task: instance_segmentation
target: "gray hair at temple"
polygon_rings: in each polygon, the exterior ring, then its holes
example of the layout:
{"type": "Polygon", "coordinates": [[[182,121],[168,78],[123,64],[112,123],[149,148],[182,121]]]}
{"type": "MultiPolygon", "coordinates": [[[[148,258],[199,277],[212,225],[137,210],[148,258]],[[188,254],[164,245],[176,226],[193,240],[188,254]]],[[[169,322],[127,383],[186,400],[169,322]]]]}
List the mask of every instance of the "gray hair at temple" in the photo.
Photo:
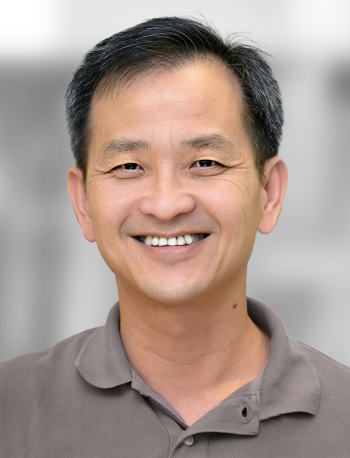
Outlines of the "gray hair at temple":
{"type": "Polygon", "coordinates": [[[279,87],[274,77],[265,52],[254,46],[238,42],[233,34],[224,40],[213,26],[193,19],[177,17],[154,18],[115,34],[99,43],[86,54],[81,64],[76,71],[66,93],[66,113],[72,149],[76,164],[83,172],[83,185],[86,190],[89,137],[90,130],[89,115],[92,97],[96,89],[107,95],[117,86],[122,87],[127,83],[131,83],[137,76],[144,76],[160,69],[170,70],[201,59],[221,63],[236,76],[242,88],[244,109],[242,114],[245,128],[251,139],[255,155],[255,163],[259,174],[260,184],[264,184],[265,176],[264,172],[266,160],[277,155],[282,134],[283,118],[282,102],[279,87]]]}

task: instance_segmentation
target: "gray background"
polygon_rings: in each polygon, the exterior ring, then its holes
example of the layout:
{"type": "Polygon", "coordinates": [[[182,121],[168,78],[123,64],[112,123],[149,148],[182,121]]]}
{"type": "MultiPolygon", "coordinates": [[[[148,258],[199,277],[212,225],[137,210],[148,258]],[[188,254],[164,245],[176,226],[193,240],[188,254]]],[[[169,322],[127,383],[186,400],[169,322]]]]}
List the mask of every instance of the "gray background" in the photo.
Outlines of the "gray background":
{"type": "Polygon", "coordinates": [[[191,15],[199,19],[201,14],[223,33],[242,32],[275,57],[271,61],[283,95],[286,121],[280,154],[289,166],[289,185],[283,209],[275,230],[269,235],[258,234],[248,271],[248,295],[269,304],[280,314],[291,337],[304,342],[350,367],[349,238],[350,214],[349,203],[350,54],[350,4],[349,0],[233,1],[185,1],[169,2],[137,0],[129,3],[101,0],[95,2],[59,0],[21,1],[3,4],[0,32],[0,309],[0,360],[10,359],[20,354],[43,349],[75,333],[104,324],[108,311],[118,298],[115,279],[101,257],[95,243],[91,244],[84,239],[68,196],[66,178],[67,170],[74,165],[65,126],[63,97],[73,72],[86,52],[103,38],[151,17],[167,15],[191,15]]]}

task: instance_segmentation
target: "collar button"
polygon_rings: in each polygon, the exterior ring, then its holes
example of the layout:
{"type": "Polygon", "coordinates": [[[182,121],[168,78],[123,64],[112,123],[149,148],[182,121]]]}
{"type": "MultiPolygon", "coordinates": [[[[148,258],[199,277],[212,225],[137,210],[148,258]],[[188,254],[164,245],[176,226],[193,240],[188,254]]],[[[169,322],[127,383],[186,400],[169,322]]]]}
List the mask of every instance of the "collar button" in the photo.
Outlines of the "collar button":
{"type": "Polygon", "coordinates": [[[194,441],[193,436],[189,436],[184,442],[187,446],[191,446],[192,445],[194,441]]]}

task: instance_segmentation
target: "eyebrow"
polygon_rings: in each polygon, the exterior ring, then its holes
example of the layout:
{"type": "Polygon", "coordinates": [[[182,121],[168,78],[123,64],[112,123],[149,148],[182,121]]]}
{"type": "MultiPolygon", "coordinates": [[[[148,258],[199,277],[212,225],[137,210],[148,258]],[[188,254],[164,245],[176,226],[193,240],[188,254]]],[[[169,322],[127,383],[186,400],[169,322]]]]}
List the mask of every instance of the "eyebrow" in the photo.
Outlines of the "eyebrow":
{"type": "MultiPolygon", "coordinates": [[[[183,149],[189,148],[194,149],[201,149],[208,148],[231,154],[236,150],[235,144],[221,134],[213,133],[212,134],[202,135],[186,140],[182,141],[181,145],[183,149]]],[[[109,159],[119,154],[117,153],[130,152],[134,152],[142,150],[150,150],[151,146],[149,143],[141,140],[132,140],[124,138],[110,140],[101,148],[102,159],[109,159]]]]}
{"type": "Polygon", "coordinates": [[[222,135],[217,133],[212,133],[214,134],[210,134],[197,137],[182,142],[182,147],[184,148],[189,147],[193,149],[209,148],[213,149],[227,152],[227,149],[231,151],[235,149],[235,146],[233,142],[222,135]]]}
{"type": "Polygon", "coordinates": [[[150,149],[150,144],[141,140],[131,140],[123,138],[119,139],[114,139],[108,142],[102,147],[101,152],[104,157],[109,157],[114,155],[114,153],[120,153],[125,152],[136,151],[144,149],[150,149]]]}

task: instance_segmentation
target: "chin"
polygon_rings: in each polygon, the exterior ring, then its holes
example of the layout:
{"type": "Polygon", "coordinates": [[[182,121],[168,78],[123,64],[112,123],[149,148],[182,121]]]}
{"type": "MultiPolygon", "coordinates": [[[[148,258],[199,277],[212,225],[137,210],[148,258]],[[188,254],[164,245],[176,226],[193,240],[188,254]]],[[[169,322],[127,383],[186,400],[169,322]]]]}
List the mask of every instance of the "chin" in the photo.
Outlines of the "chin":
{"type": "Polygon", "coordinates": [[[188,302],[191,302],[195,300],[199,297],[205,292],[206,288],[202,286],[196,285],[183,285],[179,284],[170,286],[162,284],[157,284],[144,288],[140,288],[142,292],[152,300],[163,304],[170,305],[175,305],[188,302]]]}

